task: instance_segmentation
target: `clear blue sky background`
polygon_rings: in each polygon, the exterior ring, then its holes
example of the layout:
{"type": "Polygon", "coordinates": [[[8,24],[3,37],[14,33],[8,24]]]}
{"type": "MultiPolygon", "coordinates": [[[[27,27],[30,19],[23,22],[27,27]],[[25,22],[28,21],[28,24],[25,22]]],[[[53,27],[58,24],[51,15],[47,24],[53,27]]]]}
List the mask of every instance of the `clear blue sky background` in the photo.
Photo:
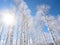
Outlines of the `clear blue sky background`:
{"type": "MultiPolygon", "coordinates": [[[[36,9],[37,4],[38,5],[45,4],[49,5],[51,8],[49,13],[55,16],[59,14],[60,14],[60,0],[24,0],[32,11],[32,15],[35,15],[36,9]]],[[[11,3],[12,5],[12,0],[8,0],[7,2],[4,2],[4,0],[0,0],[0,9],[6,7],[7,6],[8,8],[11,3]]]]}
{"type": "Polygon", "coordinates": [[[25,0],[27,3],[30,9],[32,10],[34,16],[35,14],[37,4],[38,5],[45,4],[50,6],[51,8],[49,13],[55,16],[58,16],[56,15],[60,14],[60,0],[25,0]]]}

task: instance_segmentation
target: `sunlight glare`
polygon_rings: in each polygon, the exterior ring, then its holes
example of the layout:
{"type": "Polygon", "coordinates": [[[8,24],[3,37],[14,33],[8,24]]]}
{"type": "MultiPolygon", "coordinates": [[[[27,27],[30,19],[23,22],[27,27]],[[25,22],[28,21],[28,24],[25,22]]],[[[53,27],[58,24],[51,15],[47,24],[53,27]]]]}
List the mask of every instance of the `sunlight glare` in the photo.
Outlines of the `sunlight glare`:
{"type": "Polygon", "coordinates": [[[3,14],[2,19],[3,23],[8,26],[10,26],[14,25],[14,24],[16,20],[15,15],[14,15],[11,13],[7,12],[3,14]]]}

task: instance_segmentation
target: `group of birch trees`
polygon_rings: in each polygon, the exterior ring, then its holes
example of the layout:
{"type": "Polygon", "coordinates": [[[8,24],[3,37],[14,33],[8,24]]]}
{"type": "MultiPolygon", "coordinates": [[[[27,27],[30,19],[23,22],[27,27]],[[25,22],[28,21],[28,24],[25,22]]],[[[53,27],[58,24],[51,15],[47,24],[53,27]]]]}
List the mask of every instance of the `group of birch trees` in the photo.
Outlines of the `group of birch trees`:
{"type": "Polygon", "coordinates": [[[3,14],[5,10],[1,11],[0,12],[0,45],[60,45],[59,42],[60,44],[60,27],[59,29],[60,25],[60,16],[55,17],[49,14],[49,12],[48,12],[50,8],[48,5],[43,5],[37,6],[36,15],[34,16],[32,16],[31,11],[28,7],[26,3],[27,2],[25,2],[22,0],[13,0],[13,6],[12,6],[7,10],[13,12],[17,19],[16,22],[16,24],[12,26],[8,26],[8,27],[2,23],[2,18],[1,20],[2,12],[3,14]],[[46,33],[43,28],[44,24],[47,28],[47,29],[46,33]]]}

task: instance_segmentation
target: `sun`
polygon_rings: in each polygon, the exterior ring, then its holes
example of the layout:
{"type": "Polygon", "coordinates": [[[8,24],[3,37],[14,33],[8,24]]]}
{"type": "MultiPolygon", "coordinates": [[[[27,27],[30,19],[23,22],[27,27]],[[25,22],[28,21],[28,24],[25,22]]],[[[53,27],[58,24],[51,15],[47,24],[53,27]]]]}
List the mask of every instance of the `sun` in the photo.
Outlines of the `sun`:
{"type": "Polygon", "coordinates": [[[8,12],[4,12],[6,13],[3,13],[2,20],[3,23],[8,26],[13,26],[16,22],[16,16],[12,13],[8,12]]]}

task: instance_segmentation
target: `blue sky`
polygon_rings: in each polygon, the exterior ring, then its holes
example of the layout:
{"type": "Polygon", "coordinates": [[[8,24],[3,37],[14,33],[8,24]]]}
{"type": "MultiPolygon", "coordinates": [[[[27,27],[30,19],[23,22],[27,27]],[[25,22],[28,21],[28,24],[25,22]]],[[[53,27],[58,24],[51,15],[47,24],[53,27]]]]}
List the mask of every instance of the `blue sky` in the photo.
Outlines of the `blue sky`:
{"type": "Polygon", "coordinates": [[[60,14],[60,0],[25,0],[27,3],[29,7],[32,11],[33,13],[31,14],[35,15],[36,7],[38,5],[45,4],[50,6],[51,8],[49,12],[51,14],[55,16],[58,16],[56,15],[60,14]]]}
{"type": "MultiPolygon", "coordinates": [[[[56,16],[60,14],[60,0],[24,0],[27,4],[28,6],[32,11],[33,12],[32,15],[35,15],[36,9],[37,4],[38,5],[45,4],[50,6],[51,8],[49,12],[51,14],[55,16],[56,16]]],[[[7,2],[4,2],[4,0],[0,0],[0,8],[3,8],[7,6],[8,8],[11,3],[12,5],[12,0],[8,0],[7,2]]]]}

